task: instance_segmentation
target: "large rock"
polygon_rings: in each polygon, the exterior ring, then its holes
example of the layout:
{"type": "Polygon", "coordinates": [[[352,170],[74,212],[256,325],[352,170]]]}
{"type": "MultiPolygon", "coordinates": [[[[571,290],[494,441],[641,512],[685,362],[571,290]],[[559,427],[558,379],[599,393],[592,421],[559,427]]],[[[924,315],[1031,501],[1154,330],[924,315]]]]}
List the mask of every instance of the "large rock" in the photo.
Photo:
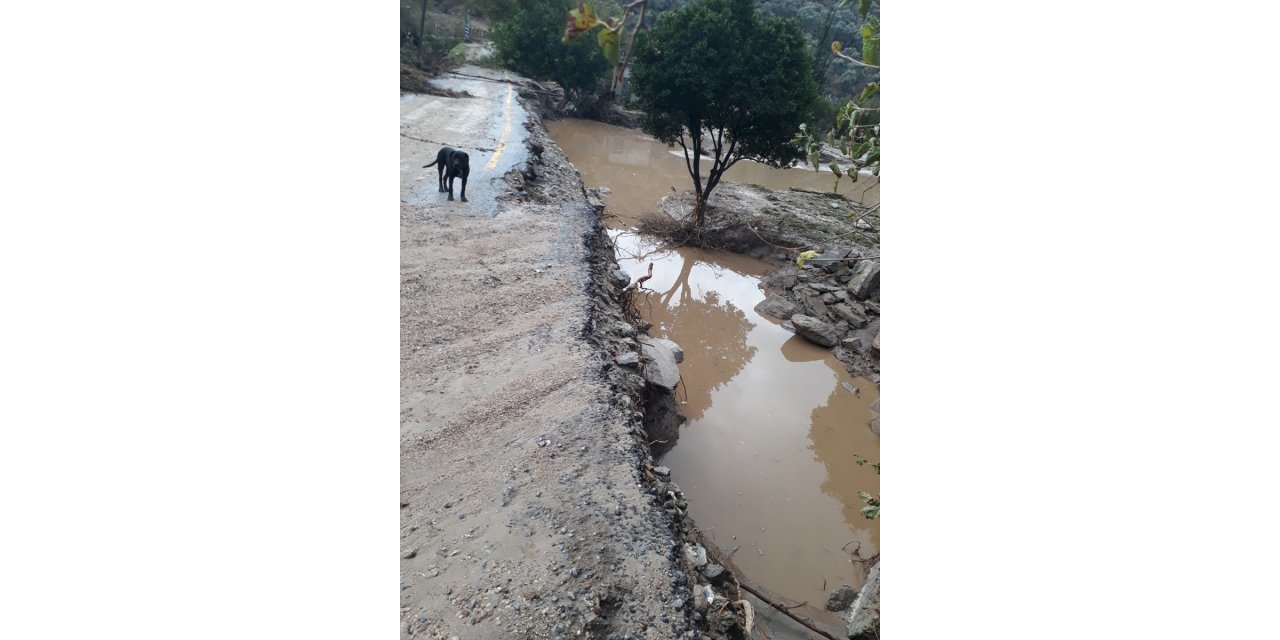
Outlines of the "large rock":
{"type": "Polygon", "coordinates": [[[678,344],[671,340],[664,338],[647,338],[654,343],[671,351],[677,364],[682,363],[684,355],[683,349],[678,344]]]}
{"type": "Polygon", "coordinates": [[[649,384],[670,390],[674,390],[680,379],[675,352],[669,345],[670,341],[656,339],[641,335],[640,340],[642,354],[646,360],[641,369],[641,374],[649,384]]]}
{"type": "Polygon", "coordinates": [[[840,336],[835,327],[831,324],[815,317],[796,313],[790,320],[794,326],[797,334],[818,345],[830,348],[839,344],[840,336]]]}
{"type": "Polygon", "coordinates": [[[847,634],[850,639],[879,638],[879,623],[880,613],[879,609],[880,581],[879,561],[871,569],[867,582],[853,603],[852,607],[846,617],[847,634]]]}
{"type": "Polygon", "coordinates": [[[775,294],[771,294],[754,308],[759,313],[771,316],[781,320],[785,320],[789,319],[800,310],[795,304],[788,299],[775,294]]]}
{"type": "Polygon", "coordinates": [[[863,260],[858,262],[851,277],[846,286],[849,293],[857,299],[864,300],[873,296],[879,291],[880,277],[880,264],[871,260],[863,260]]]}
{"type": "Polygon", "coordinates": [[[828,311],[826,305],[821,298],[821,294],[813,290],[806,289],[801,294],[804,308],[808,311],[808,314],[818,318],[825,318],[828,311]]]}
{"type": "Polygon", "coordinates": [[[840,303],[829,307],[830,311],[836,317],[848,322],[849,326],[854,329],[859,329],[865,327],[868,322],[868,318],[861,314],[857,313],[853,307],[844,303],[840,303]]]}
{"type": "Polygon", "coordinates": [[[828,272],[836,272],[842,265],[842,260],[851,254],[851,250],[831,250],[811,260],[817,265],[828,272]]]}

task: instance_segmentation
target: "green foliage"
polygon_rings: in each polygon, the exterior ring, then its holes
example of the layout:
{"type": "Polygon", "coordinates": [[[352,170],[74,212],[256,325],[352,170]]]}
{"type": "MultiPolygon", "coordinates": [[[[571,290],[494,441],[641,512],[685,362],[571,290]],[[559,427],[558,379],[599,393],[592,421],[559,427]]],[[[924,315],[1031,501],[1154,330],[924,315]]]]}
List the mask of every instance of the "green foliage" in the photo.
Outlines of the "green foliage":
{"type": "Polygon", "coordinates": [[[449,57],[450,52],[462,41],[462,19],[449,16],[445,17],[431,13],[432,9],[428,7],[427,20],[423,20],[424,3],[420,0],[403,0],[400,12],[400,57],[402,63],[434,74],[454,64],[449,57]]]}
{"type": "Polygon", "coordinates": [[[870,519],[878,519],[880,512],[880,502],[878,497],[874,497],[866,492],[859,492],[859,496],[867,506],[862,507],[860,511],[865,518],[870,519]]]}
{"type": "MultiPolygon", "coordinates": [[[[848,61],[860,69],[867,69],[867,65],[874,65],[877,80],[864,85],[856,99],[846,100],[837,112],[834,124],[828,127],[825,123],[800,126],[792,142],[802,148],[815,170],[819,170],[819,160],[824,147],[834,147],[852,160],[852,166],[843,169],[833,161],[827,166],[835,177],[833,191],[838,190],[840,179],[847,175],[856,183],[861,169],[871,167],[873,175],[879,175],[880,161],[879,84],[878,80],[879,26],[878,16],[867,16],[872,6],[872,0],[856,0],[859,17],[866,20],[860,27],[862,50],[862,61],[843,53],[843,44],[838,40],[831,43],[831,55],[848,61]],[[825,139],[819,132],[826,130],[825,139]]],[[[843,0],[840,6],[846,6],[855,0],[843,0]]]]}
{"type": "MultiPolygon", "coordinates": [[[[860,491],[858,495],[865,505],[859,510],[866,519],[878,519],[880,512],[880,500],[879,496],[874,496],[864,491],[860,491]]],[[[871,463],[865,458],[859,455],[854,454],[856,465],[864,466],[869,464],[876,471],[877,475],[880,473],[880,463],[871,463]]]]}
{"type": "Polygon", "coordinates": [[[696,224],[703,223],[705,202],[725,171],[745,156],[782,167],[801,157],[801,151],[789,142],[796,127],[809,117],[817,96],[811,73],[811,55],[803,34],[793,21],[760,17],[752,0],[702,0],[662,15],[652,30],[652,39],[637,44],[638,56],[632,67],[632,86],[638,107],[645,113],[642,128],[670,146],[678,142],[685,148],[687,165],[697,193],[696,224]],[[702,177],[702,155],[713,158],[704,183],[702,177]]]}
{"type": "Polygon", "coordinates": [[[610,65],[596,43],[581,39],[570,43],[563,43],[560,36],[564,28],[566,12],[576,4],[571,0],[530,0],[520,3],[519,8],[507,14],[490,30],[490,37],[494,44],[497,58],[511,69],[529,77],[556,80],[566,91],[581,97],[596,93],[607,75],[610,65]]]}

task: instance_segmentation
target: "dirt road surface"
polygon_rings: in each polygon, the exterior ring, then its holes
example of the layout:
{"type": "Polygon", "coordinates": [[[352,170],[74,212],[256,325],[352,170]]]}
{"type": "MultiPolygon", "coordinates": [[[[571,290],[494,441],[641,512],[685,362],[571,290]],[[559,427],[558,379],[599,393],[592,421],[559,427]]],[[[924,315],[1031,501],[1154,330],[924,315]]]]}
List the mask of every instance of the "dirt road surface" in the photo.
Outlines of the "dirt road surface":
{"type": "Polygon", "coordinates": [[[622,378],[597,330],[608,296],[598,285],[610,272],[592,243],[600,228],[583,195],[578,174],[543,132],[537,114],[528,113],[503,73],[468,66],[458,71],[491,79],[455,77],[437,85],[472,94],[466,98],[408,95],[401,98],[401,635],[405,638],[693,638],[685,578],[676,567],[671,519],[654,502],[628,397],[609,384],[622,378]],[[436,168],[422,169],[444,144],[469,152],[471,167],[467,204],[436,192],[436,168]],[[510,171],[535,165],[538,173],[530,182],[510,171]]]}

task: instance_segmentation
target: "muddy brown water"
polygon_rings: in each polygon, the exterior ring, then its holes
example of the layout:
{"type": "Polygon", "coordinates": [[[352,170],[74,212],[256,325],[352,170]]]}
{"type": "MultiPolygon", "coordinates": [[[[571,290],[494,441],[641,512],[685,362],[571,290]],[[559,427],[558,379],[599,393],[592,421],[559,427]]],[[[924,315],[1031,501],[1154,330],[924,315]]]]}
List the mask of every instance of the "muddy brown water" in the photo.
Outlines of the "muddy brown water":
{"type": "MultiPolygon", "coordinates": [[[[685,351],[677,397],[688,421],[680,427],[677,440],[654,447],[689,500],[692,522],[730,556],[734,567],[753,582],[792,602],[807,602],[803,614],[837,630],[839,619],[821,610],[829,592],[844,583],[860,588],[867,567],[853,561],[852,551],[868,556],[879,552],[879,525],[862,517],[859,491],[879,494],[879,475],[868,465],[856,464],[857,456],[879,463],[879,438],[868,426],[879,389],[868,380],[851,377],[831,354],[783,329],[777,321],[753,311],[766,295],[759,282],[774,266],[730,252],[685,248],[669,249],[631,229],[636,219],[652,211],[662,195],[691,186],[682,157],[637,131],[589,121],[562,120],[547,123],[551,136],[580,170],[587,187],[608,187],[613,194],[605,199],[621,265],[634,279],[654,263],[654,272],[640,310],[654,324],[653,335],[674,339],[685,351]]],[[[780,170],[743,161],[725,179],[781,188],[830,189],[829,175],[801,169],[780,170]]],[[[869,202],[878,201],[878,186],[867,192],[869,202]]]]}

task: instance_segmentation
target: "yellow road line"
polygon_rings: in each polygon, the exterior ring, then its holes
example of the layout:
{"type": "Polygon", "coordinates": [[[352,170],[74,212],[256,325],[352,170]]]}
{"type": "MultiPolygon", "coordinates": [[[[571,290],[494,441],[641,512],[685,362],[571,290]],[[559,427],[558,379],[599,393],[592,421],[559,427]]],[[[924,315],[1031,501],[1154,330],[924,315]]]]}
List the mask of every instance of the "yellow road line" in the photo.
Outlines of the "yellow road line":
{"type": "MultiPolygon", "coordinates": [[[[498,160],[504,151],[506,143],[511,131],[511,106],[513,95],[513,89],[509,83],[504,108],[504,126],[502,135],[498,143],[495,151],[486,166],[486,171],[493,171],[496,167],[498,160]]],[[[508,74],[504,71],[503,76],[504,80],[508,79],[508,74]]]]}

